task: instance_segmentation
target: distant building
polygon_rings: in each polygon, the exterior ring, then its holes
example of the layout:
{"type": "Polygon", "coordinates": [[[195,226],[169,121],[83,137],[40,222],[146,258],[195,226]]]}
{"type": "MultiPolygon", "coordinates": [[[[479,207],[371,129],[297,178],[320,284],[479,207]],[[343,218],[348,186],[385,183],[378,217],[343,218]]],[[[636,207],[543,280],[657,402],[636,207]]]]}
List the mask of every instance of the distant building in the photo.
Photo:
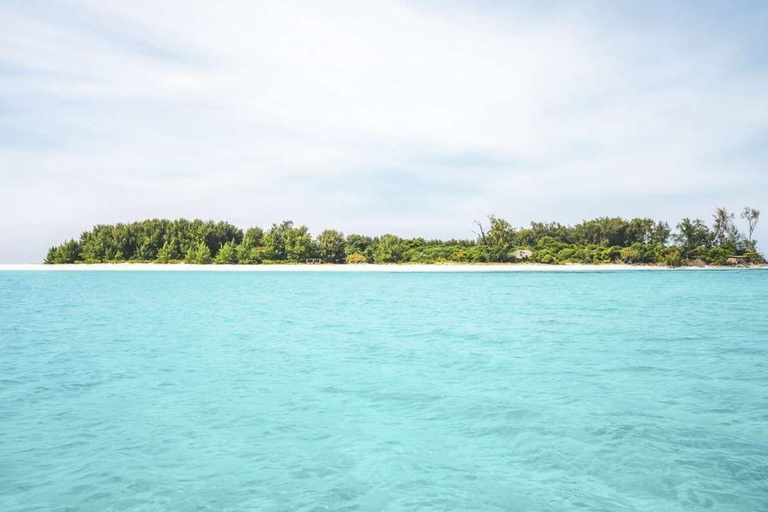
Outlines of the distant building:
{"type": "Polygon", "coordinates": [[[521,249],[523,250],[518,250],[514,251],[513,255],[516,260],[526,260],[531,258],[533,254],[534,253],[530,250],[526,249],[521,249]]]}

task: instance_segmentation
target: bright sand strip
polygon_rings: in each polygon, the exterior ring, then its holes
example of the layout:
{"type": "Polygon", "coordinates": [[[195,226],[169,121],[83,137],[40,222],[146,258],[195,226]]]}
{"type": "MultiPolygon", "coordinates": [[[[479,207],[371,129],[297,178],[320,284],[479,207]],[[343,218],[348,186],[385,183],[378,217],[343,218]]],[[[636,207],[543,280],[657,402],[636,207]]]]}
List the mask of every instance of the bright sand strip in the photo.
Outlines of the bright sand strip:
{"type": "Polygon", "coordinates": [[[637,271],[704,270],[722,270],[724,267],[684,267],[673,269],[666,267],[613,264],[596,265],[580,264],[552,265],[530,263],[512,264],[391,264],[387,265],[367,264],[350,265],[318,264],[212,265],[181,264],[120,263],[112,264],[61,264],[55,265],[33,264],[0,264],[0,271],[185,271],[242,272],[376,272],[399,273],[423,273],[516,272],[588,272],[637,271]]]}

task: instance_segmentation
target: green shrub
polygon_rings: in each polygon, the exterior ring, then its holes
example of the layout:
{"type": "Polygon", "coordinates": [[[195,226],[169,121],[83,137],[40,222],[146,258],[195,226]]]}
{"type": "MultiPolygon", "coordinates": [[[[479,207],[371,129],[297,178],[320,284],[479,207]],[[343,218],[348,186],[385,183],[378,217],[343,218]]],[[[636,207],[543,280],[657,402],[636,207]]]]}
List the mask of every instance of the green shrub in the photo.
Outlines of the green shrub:
{"type": "Polygon", "coordinates": [[[367,263],[367,258],[359,252],[354,253],[350,254],[346,257],[346,264],[363,264],[367,263]]]}
{"type": "Polygon", "coordinates": [[[641,259],[641,255],[640,251],[633,247],[630,247],[621,249],[620,254],[620,259],[625,263],[631,264],[637,262],[641,259]]]}
{"type": "Polygon", "coordinates": [[[679,267],[685,265],[686,261],[681,252],[678,248],[672,248],[667,254],[665,258],[663,263],[667,266],[672,267],[679,267]]]}
{"type": "Polygon", "coordinates": [[[221,246],[214,260],[215,264],[236,264],[238,260],[235,246],[233,242],[227,242],[221,246]]]}
{"type": "Polygon", "coordinates": [[[210,249],[208,247],[204,242],[200,242],[188,251],[185,257],[185,262],[192,264],[208,264],[212,261],[210,249]]]}
{"type": "Polygon", "coordinates": [[[557,258],[548,251],[539,251],[538,253],[534,253],[534,258],[537,262],[545,264],[554,264],[558,263],[557,258]]]}
{"type": "Polygon", "coordinates": [[[568,247],[558,251],[557,256],[558,261],[570,261],[574,259],[577,250],[573,247],[568,247]]]}
{"type": "Polygon", "coordinates": [[[725,265],[727,262],[727,260],[731,253],[723,247],[719,246],[711,248],[704,254],[702,258],[706,263],[714,265],[725,265]]]}
{"type": "Polygon", "coordinates": [[[48,250],[44,263],[49,264],[66,264],[84,261],[82,254],[82,249],[80,243],[73,239],[58,246],[52,247],[48,250]]]}
{"type": "Polygon", "coordinates": [[[263,248],[246,245],[245,242],[237,246],[236,251],[237,263],[242,264],[257,264],[262,262],[263,248]]]}

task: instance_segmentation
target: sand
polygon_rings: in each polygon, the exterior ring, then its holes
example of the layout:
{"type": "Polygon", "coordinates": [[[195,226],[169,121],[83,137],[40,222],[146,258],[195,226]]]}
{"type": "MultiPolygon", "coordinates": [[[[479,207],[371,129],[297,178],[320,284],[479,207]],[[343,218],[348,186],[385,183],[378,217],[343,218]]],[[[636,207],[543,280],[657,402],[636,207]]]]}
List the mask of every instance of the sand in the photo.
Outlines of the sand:
{"type": "Polygon", "coordinates": [[[0,271],[159,271],[254,272],[386,272],[391,273],[490,272],[588,272],[637,271],[722,270],[724,267],[683,267],[675,269],[664,267],[617,264],[594,265],[582,264],[550,265],[532,263],[512,264],[402,264],[380,265],[373,264],[351,265],[313,264],[247,265],[206,265],[184,264],[121,263],[113,264],[66,264],[54,265],[32,264],[0,264],[0,271]]]}

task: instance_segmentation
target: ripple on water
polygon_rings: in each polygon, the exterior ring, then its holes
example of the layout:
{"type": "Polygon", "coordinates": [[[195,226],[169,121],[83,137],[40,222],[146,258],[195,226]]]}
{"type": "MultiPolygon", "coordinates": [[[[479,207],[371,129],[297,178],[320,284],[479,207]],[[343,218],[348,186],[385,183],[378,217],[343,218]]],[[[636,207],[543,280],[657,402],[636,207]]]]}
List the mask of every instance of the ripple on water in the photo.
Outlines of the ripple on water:
{"type": "Polygon", "coordinates": [[[586,274],[451,274],[89,273],[0,273],[0,511],[34,511],[447,510],[603,511],[768,510],[768,370],[767,323],[768,271],[586,274]]]}

